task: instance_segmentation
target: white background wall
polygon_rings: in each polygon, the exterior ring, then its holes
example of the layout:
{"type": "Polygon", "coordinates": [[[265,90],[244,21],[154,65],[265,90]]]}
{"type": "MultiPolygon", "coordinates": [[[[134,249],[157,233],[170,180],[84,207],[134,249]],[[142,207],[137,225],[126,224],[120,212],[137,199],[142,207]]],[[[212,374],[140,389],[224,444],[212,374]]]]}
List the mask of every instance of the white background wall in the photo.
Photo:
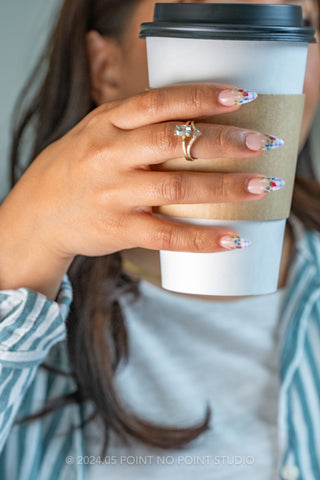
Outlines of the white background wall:
{"type": "Polygon", "coordinates": [[[0,0],[0,120],[0,200],[8,193],[8,150],[10,134],[10,119],[16,98],[35,62],[46,40],[49,29],[55,17],[54,13],[59,5],[61,0],[0,0]]]}

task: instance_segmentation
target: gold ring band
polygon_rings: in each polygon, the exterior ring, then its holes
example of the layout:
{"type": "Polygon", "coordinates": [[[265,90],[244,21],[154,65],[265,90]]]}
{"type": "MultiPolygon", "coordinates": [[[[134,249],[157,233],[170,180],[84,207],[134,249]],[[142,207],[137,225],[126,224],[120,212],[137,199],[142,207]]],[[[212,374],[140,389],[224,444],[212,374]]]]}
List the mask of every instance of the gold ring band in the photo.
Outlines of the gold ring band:
{"type": "Polygon", "coordinates": [[[202,135],[202,132],[196,128],[194,121],[189,121],[183,125],[176,126],[175,130],[174,135],[182,137],[182,144],[184,156],[186,160],[191,161],[197,160],[191,156],[191,149],[196,140],[202,135]],[[186,140],[189,139],[189,141],[186,140]]]}

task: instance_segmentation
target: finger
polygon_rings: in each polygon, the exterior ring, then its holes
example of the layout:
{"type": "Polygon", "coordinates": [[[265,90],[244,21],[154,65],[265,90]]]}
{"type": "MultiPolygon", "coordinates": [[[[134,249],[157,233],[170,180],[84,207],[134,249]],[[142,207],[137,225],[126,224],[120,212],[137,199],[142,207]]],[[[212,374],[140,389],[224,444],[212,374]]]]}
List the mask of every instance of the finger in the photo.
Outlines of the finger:
{"type": "MultiPolygon", "coordinates": [[[[180,118],[189,119],[197,118],[204,116],[220,114],[230,112],[238,109],[240,104],[236,99],[237,105],[224,105],[228,93],[236,91],[239,98],[244,94],[234,86],[222,84],[202,83],[204,84],[186,84],[154,89],[123,101],[109,113],[109,120],[118,128],[126,130],[135,129],[146,125],[180,118]]],[[[249,91],[248,100],[253,99],[257,96],[249,91]]]]}
{"type": "MultiPolygon", "coordinates": [[[[200,123],[195,126],[203,134],[196,139],[192,146],[191,155],[195,158],[207,159],[222,158],[253,158],[261,155],[263,147],[268,143],[269,136],[246,129],[230,126],[200,123]],[[257,141],[254,144],[251,139],[257,137],[257,141]]],[[[182,137],[175,135],[175,129],[179,122],[166,122],[159,125],[152,125],[131,131],[123,132],[124,139],[120,146],[130,145],[130,148],[125,150],[125,155],[121,152],[121,161],[128,166],[135,167],[160,163],[175,158],[183,157],[182,137]]]]}
{"type": "Polygon", "coordinates": [[[126,178],[126,182],[133,186],[130,190],[130,196],[122,200],[129,207],[133,205],[137,207],[144,206],[156,206],[170,204],[190,204],[213,203],[223,203],[258,200],[265,197],[269,192],[265,189],[269,184],[266,177],[260,174],[225,173],[199,172],[156,172],[146,171],[133,174],[130,179],[126,178]],[[254,184],[256,193],[251,192],[254,184]],[[259,184],[261,187],[259,191],[259,184]]]}
{"type": "MultiPolygon", "coordinates": [[[[232,245],[232,239],[230,243],[225,240],[234,237],[239,237],[239,235],[235,230],[219,227],[209,227],[193,226],[181,223],[168,221],[154,216],[148,213],[139,213],[141,214],[132,215],[129,220],[128,227],[132,241],[132,248],[137,247],[145,248],[153,250],[159,250],[180,251],[200,253],[219,252],[227,251],[220,243],[221,239],[224,238],[224,245],[232,245]]],[[[246,245],[246,239],[240,239],[242,245],[246,245]]],[[[231,246],[228,249],[236,248],[231,246]]]]}

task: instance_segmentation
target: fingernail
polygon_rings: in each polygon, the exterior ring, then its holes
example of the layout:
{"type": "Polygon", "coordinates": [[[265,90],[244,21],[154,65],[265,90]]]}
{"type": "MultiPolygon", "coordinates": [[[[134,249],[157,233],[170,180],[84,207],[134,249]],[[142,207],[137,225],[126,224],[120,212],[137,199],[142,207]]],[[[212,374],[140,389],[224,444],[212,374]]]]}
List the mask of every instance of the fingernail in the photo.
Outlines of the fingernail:
{"type": "Polygon", "coordinates": [[[260,151],[258,150],[264,151],[273,149],[278,148],[284,145],[284,141],[280,138],[275,136],[269,135],[264,135],[260,133],[256,132],[252,132],[247,135],[245,142],[248,149],[255,151],[260,151]]]}
{"type": "Polygon", "coordinates": [[[267,177],[261,176],[263,177],[258,177],[250,179],[247,184],[247,189],[250,193],[255,194],[270,193],[278,190],[284,187],[286,183],[284,179],[273,177],[267,177]]]}
{"type": "Polygon", "coordinates": [[[219,242],[222,247],[231,250],[237,249],[246,248],[252,245],[252,243],[249,239],[240,238],[240,236],[228,236],[230,235],[221,237],[219,242]]]}
{"type": "Polygon", "coordinates": [[[256,99],[258,95],[255,91],[241,89],[237,89],[226,89],[221,91],[218,96],[218,100],[222,105],[227,106],[231,106],[238,105],[251,102],[256,99]]]}

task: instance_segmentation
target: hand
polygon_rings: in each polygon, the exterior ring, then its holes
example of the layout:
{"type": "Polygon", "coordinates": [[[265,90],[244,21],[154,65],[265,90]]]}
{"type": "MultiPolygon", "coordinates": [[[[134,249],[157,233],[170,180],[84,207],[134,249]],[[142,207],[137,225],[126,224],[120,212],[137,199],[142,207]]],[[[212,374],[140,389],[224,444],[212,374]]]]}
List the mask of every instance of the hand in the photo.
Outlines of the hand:
{"type": "MultiPolygon", "coordinates": [[[[69,265],[75,255],[99,256],[134,247],[153,249],[199,252],[213,252],[226,250],[218,242],[225,235],[239,235],[236,231],[226,228],[192,226],[171,222],[152,216],[151,206],[182,203],[211,203],[255,200],[264,197],[266,193],[254,195],[248,191],[248,180],[255,178],[261,174],[227,174],[184,172],[157,172],[151,170],[150,166],[182,155],[181,138],[174,136],[174,130],[178,120],[220,114],[237,110],[240,106],[227,106],[220,104],[221,92],[231,86],[208,84],[195,84],[156,89],[122,101],[105,104],[94,110],[66,135],[45,149],[34,161],[9,195],[0,209],[0,225],[11,232],[11,242],[15,238],[23,249],[23,242],[32,237],[35,252],[42,250],[53,256],[56,261],[69,265]],[[8,228],[8,222],[14,220],[14,228],[8,228]]],[[[258,149],[266,138],[258,133],[234,127],[217,125],[196,124],[203,133],[194,146],[192,155],[202,158],[227,157],[258,157],[262,152],[258,149]]],[[[10,233],[6,235],[10,244],[10,233]]]]}

